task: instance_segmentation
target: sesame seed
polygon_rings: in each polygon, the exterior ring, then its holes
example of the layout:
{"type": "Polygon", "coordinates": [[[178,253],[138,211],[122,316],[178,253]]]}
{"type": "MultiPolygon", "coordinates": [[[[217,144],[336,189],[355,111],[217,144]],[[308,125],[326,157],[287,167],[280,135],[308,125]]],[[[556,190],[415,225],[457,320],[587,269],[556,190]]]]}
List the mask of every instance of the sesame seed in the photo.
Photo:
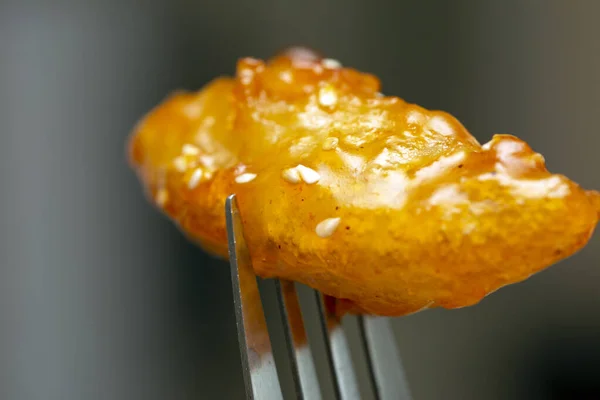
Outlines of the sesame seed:
{"type": "Polygon", "coordinates": [[[164,189],[159,189],[156,194],[155,199],[156,204],[162,207],[163,206],[165,205],[168,200],[168,192],[164,189]]]}
{"type": "Polygon", "coordinates": [[[427,126],[429,128],[442,135],[447,136],[451,136],[455,134],[455,132],[453,128],[448,121],[444,117],[440,116],[434,116],[428,121],[427,126]]]}
{"type": "Polygon", "coordinates": [[[205,167],[212,169],[214,169],[216,164],[216,160],[215,157],[211,156],[203,155],[199,157],[199,159],[200,163],[205,167]]]}
{"type": "Polygon", "coordinates": [[[241,69],[243,70],[238,71],[238,75],[242,84],[244,85],[248,85],[253,81],[254,77],[254,72],[252,69],[248,68],[241,69]]]}
{"type": "Polygon", "coordinates": [[[203,174],[203,170],[200,168],[196,168],[193,172],[188,182],[188,188],[191,190],[197,187],[200,182],[201,179],[203,174]]]}
{"type": "Polygon", "coordinates": [[[406,119],[407,123],[412,124],[418,124],[422,123],[425,117],[422,113],[416,110],[410,110],[406,115],[406,119]]]}
{"type": "Polygon", "coordinates": [[[341,219],[338,217],[334,218],[329,218],[322,221],[316,226],[315,232],[319,237],[324,238],[331,236],[339,225],[341,219]]]}
{"type": "Polygon", "coordinates": [[[342,66],[342,64],[337,60],[329,58],[326,58],[322,60],[322,65],[326,68],[330,69],[334,69],[341,68],[342,66]]]}
{"type": "Polygon", "coordinates": [[[201,115],[203,108],[200,104],[195,103],[191,103],[191,104],[186,105],[183,109],[184,114],[189,118],[192,119],[199,117],[201,115]]]}
{"type": "Polygon", "coordinates": [[[310,184],[316,183],[320,179],[320,175],[314,170],[305,166],[300,164],[296,168],[300,176],[305,183],[310,184]]]}
{"type": "Polygon", "coordinates": [[[301,177],[299,171],[294,167],[295,168],[290,168],[283,170],[282,175],[283,179],[290,183],[294,183],[292,184],[298,183],[301,181],[301,177]]]}
{"type": "Polygon", "coordinates": [[[335,149],[338,146],[339,140],[337,137],[329,137],[323,142],[322,149],[326,151],[327,151],[335,149]]]}
{"type": "Polygon", "coordinates": [[[253,173],[245,173],[240,175],[235,178],[235,182],[240,184],[247,183],[255,179],[257,175],[253,173]]]}
{"type": "Polygon", "coordinates": [[[286,70],[286,71],[281,72],[279,76],[281,80],[287,83],[292,83],[293,79],[291,72],[286,70]]]}
{"type": "Polygon", "coordinates": [[[336,92],[334,87],[330,85],[326,85],[319,90],[318,99],[319,103],[323,106],[327,107],[331,107],[337,104],[338,96],[336,92]]]}
{"type": "Polygon", "coordinates": [[[173,162],[175,169],[180,172],[184,172],[186,171],[188,166],[187,163],[187,162],[184,157],[181,156],[174,158],[173,162]]]}
{"type": "Polygon", "coordinates": [[[200,151],[199,148],[193,145],[189,144],[184,144],[182,148],[182,154],[186,155],[195,156],[199,155],[200,151]]]}

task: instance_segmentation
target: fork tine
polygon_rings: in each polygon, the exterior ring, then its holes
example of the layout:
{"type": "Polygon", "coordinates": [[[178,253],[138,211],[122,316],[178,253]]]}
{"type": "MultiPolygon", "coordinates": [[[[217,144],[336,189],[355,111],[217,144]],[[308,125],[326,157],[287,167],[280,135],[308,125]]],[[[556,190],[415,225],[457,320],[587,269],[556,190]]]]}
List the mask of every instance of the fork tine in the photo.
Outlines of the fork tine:
{"type": "Polygon", "coordinates": [[[361,398],[351,358],[350,350],[348,344],[345,333],[342,327],[341,322],[333,313],[333,307],[328,307],[325,296],[320,293],[315,291],[317,299],[319,314],[322,330],[324,334],[327,353],[329,364],[333,377],[336,396],[337,400],[358,400],[361,398]]]}
{"type": "Polygon", "coordinates": [[[360,331],[367,357],[369,370],[376,394],[376,398],[380,400],[410,400],[411,396],[409,390],[404,374],[400,356],[394,339],[389,319],[388,318],[368,316],[360,316],[359,321],[360,331]]]}
{"type": "Polygon", "coordinates": [[[296,395],[299,400],[321,400],[321,394],[311,350],[308,342],[301,311],[294,282],[283,280],[276,280],[276,289],[279,302],[279,306],[282,316],[288,352],[291,363],[294,382],[296,389],[296,395]]]}
{"type": "Polygon", "coordinates": [[[228,242],[234,300],[234,304],[242,364],[247,399],[254,400],[282,400],[283,398],[274,360],[260,295],[244,237],[235,195],[231,195],[226,201],[226,219],[228,242]]]}

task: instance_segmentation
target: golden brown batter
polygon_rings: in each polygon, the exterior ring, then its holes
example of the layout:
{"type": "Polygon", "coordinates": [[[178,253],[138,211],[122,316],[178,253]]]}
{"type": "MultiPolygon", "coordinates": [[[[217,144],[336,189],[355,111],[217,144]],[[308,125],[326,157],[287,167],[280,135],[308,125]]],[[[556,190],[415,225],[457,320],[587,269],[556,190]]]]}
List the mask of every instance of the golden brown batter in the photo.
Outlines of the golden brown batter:
{"type": "Polygon", "coordinates": [[[129,144],[132,162],[155,203],[180,225],[188,235],[210,251],[227,256],[224,207],[226,196],[236,193],[255,272],[262,277],[277,277],[301,282],[339,299],[339,310],[398,316],[433,307],[453,308],[471,305],[504,285],[520,281],[582,248],[591,236],[600,215],[600,192],[586,191],[562,175],[549,174],[543,158],[522,141],[510,135],[497,135],[482,147],[457,120],[445,112],[431,111],[379,93],[380,83],[376,77],[340,66],[336,61],[299,53],[286,53],[266,63],[249,57],[239,62],[235,78],[218,78],[197,93],[176,93],[152,111],[138,125],[129,144]]]}

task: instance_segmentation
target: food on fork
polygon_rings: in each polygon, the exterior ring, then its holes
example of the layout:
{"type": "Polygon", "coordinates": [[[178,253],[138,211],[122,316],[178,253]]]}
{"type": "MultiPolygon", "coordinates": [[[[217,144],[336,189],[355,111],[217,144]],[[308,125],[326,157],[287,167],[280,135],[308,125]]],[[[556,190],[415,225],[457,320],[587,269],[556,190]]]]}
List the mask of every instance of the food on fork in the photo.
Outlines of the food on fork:
{"type": "Polygon", "coordinates": [[[600,216],[600,192],[585,190],[564,176],[548,173],[543,158],[521,140],[511,135],[496,135],[483,146],[450,114],[425,109],[397,98],[381,95],[379,79],[308,52],[286,52],[267,62],[247,57],[239,61],[235,78],[218,78],[196,93],[182,92],[173,94],[141,120],[132,136],[129,149],[132,163],[151,198],[191,238],[213,253],[227,256],[224,204],[228,194],[236,195],[255,272],[261,277],[274,277],[301,282],[337,299],[337,311],[399,316],[434,307],[455,308],[471,305],[504,285],[520,281],[581,249],[591,237],[600,216]]]}

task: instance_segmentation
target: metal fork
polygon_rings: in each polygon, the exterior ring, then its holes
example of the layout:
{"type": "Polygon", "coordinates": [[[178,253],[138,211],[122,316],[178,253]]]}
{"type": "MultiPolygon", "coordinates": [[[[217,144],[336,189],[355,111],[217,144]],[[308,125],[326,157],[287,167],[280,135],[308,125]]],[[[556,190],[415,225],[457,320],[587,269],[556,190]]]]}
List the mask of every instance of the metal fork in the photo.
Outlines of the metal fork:
{"type": "MultiPolygon", "coordinates": [[[[235,312],[247,400],[268,400],[283,399],[259,290],[244,237],[242,226],[235,195],[231,195],[226,202],[226,218],[235,312]]],[[[388,319],[379,317],[358,316],[363,350],[366,354],[372,387],[378,400],[411,400],[410,395],[399,356],[388,319]]],[[[290,360],[297,399],[310,400],[320,400],[322,397],[316,371],[304,326],[301,309],[293,282],[278,280],[276,284],[278,307],[282,315],[288,356],[290,360]]],[[[323,295],[315,291],[318,304],[318,312],[327,352],[327,359],[334,381],[336,400],[351,400],[360,399],[359,386],[354,369],[346,336],[340,321],[326,306],[323,295]]]]}

